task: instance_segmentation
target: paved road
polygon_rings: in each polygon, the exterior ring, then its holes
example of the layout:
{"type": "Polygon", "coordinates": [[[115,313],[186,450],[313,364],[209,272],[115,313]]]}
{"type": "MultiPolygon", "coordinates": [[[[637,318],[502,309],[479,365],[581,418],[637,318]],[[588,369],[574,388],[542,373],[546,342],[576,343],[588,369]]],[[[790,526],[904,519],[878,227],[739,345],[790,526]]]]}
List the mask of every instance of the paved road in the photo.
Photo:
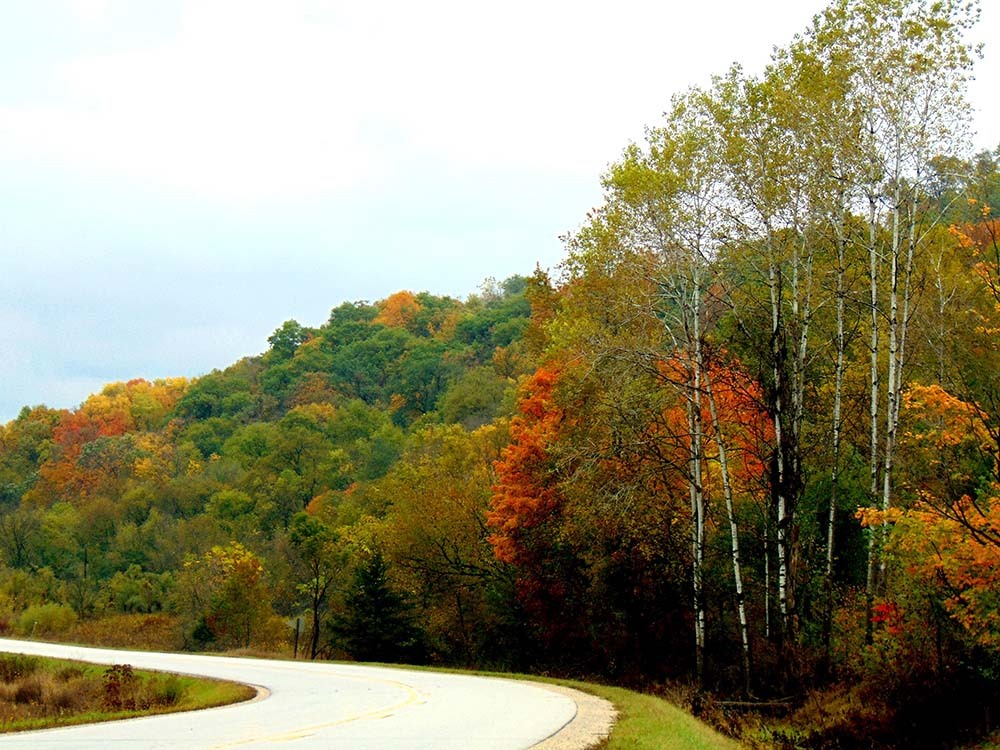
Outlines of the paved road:
{"type": "Polygon", "coordinates": [[[29,747],[33,750],[144,748],[335,748],[343,750],[508,750],[528,748],[554,734],[574,718],[578,707],[572,698],[529,683],[488,678],[351,665],[120,651],[0,639],[0,651],[36,654],[100,663],[128,663],[135,667],[216,677],[251,684],[264,689],[255,701],[210,710],[0,736],[0,747],[29,747]]]}

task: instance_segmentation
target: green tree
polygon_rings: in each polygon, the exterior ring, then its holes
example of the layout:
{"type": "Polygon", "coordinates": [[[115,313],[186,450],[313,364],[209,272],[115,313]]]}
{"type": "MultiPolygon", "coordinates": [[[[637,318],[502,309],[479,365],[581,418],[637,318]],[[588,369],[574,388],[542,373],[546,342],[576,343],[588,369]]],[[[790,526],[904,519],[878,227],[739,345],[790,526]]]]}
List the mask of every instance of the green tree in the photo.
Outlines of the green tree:
{"type": "Polygon", "coordinates": [[[355,659],[361,661],[380,661],[404,663],[419,663],[423,658],[422,633],[413,620],[413,610],[406,597],[394,589],[388,578],[388,565],[380,552],[374,552],[360,562],[355,572],[353,582],[345,595],[343,611],[334,617],[331,624],[334,645],[344,649],[355,659]]]}
{"type": "Polygon", "coordinates": [[[281,362],[291,359],[300,345],[309,340],[312,334],[310,330],[302,326],[296,320],[287,320],[267,339],[270,345],[269,358],[276,362],[281,362]]]}
{"type": "Polygon", "coordinates": [[[333,530],[316,517],[300,511],[293,517],[289,529],[288,535],[294,557],[292,564],[300,579],[296,587],[298,593],[306,599],[311,617],[310,642],[309,652],[311,660],[317,657],[321,641],[322,616],[332,587],[345,564],[343,552],[337,547],[337,536],[333,530]]]}
{"type": "Polygon", "coordinates": [[[379,532],[386,556],[407,590],[415,592],[416,609],[434,651],[474,664],[493,651],[497,617],[488,601],[505,571],[492,554],[486,520],[491,486],[494,482],[493,467],[509,437],[504,423],[468,432],[456,425],[427,427],[412,437],[405,452],[385,477],[372,484],[372,489],[391,500],[379,532]]]}
{"type": "Polygon", "coordinates": [[[507,393],[513,389],[513,383],[506,378],[498,376],[492,367],[481,366],[468,369],[453,381],[438,400],[438,409],[443,420],[447,423],[457,423],[468,429],[474,429],[491,422],[501,413],[507,393]]]}

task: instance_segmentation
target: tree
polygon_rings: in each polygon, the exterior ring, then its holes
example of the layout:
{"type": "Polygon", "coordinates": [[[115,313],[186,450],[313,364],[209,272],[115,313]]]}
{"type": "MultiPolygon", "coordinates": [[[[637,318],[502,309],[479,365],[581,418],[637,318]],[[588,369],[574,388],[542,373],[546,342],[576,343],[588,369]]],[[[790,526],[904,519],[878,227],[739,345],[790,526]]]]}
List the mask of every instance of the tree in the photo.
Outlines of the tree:
{"type": "MultiPolygon", "coordinates": [[[[871,0],[838,0],[819,18],[813,37],[826,58],[846,67],[849,106],[861,118],[859,190],[867,210],[871,324],[870,333],[870,456],[871,492],[884,512],[893,505],[893,474],[910,323],[915,292],[914,272],[930,231],[941,218],[926,213],[932,159],[942,153],[955,153],[967,131],[968,113],[964,92],[976,51],[962,38],[978,16],[978,3],[953,0],[931,3],[900,0],[884,3],[871,0]],[[879,388],[886,394],[884,412],[880,415],[879,388]],[[883,421],[881,447],[877,422],[883,421]]],[[[867,584],[869,601],[879,587],[883,564],[878,555],[879,539],[885,529],[877,528],[871,538],[867,584]]]]}
{"type": "Polygon", "coordinates": [[[23,508],[18,509],[0,514],[0,547],[4,552],[4,563],[13,568],[25,568],[32,567],[37,560],[39,539],[41,529],[37,513],[23,508]]]}
{"type": "Polygon", "coordinates": [[[54,430],[67,412],[40,406],[32,409],[25,406],[16,419],[0,427],[0,509],[14,509],[38,479],[38,469],[51,447],[54,430]]]}
{"type": "Polygon", "coordinates": [[[959,335],[948,336],[947,359],[954,369],[956,389],[960,389],[964,400],[976,405],[982,428],[990,434],[996,449],[1000,454],[1000,348],[997,341],[1000,330],[1000,222],[992,218],[992,207],[977,204],[980,221],[972,225],[950,228],[959,246],[964,262],[972,265],[971,279],[974,289],[964,300],[963,313],[955,326],[959,335]]]}
{"type": "Polygon", "coordinates": [[[467,663],[481,663],[485,656],[496,654],[497,612],[491,611],[490,598],[495,595],[504,570],[492,554],[486,518],[494,476],[493,467],[508,439],[507,425],[500,423],[468,432],[457,425],[426,427],[411,438],[407,449],[387,475],[373,484],[370,489],[391,500],[379,532],[386,556],[406,589],[415,593],[415,606],[430,643],[437,653],[467,663]]]}
{"type": "Polygon", "coordinates": [[[321,641],[322,614],[331,588],[344,565],[343,554],[336,546],[337,538],[333,530],[316,517],[301,512],[293,516],[288,534],[295,557],[293,564],[302,579],[296,588],[298,592],[306,598],[311,613],[310,645],[309,650],[311,660],[317,657],[321,641]]]}
{"type": "Polygon", "coordinates": [[[494,369],[489,367],[477,367],[467,370],[452,382],[448,389],[442,393],[437,403],[442,419],[447,423],[458,423],[468,429],[473,429],[492,422],[500,413],[505,395],[512,386],[510,380],[498,376],[494,369]]]}
{"type": "Polygon", "coordinates": [[[215,546],[197,558],[190,558],[185,562],[179,583],[180,593],[189,624],[189,635],[199,646],[212,641],[222,648],[242,647],[247,649],[266,633],[266,626],[271,615],[270,598],[264,575],[264,567],[260,557],[236,542],[232,542],[224,546],[215,546]]]}
{"type": "MultiPolygon", "coordinates": [[[[589,362],[596,390],[619,405],[619,414],[607,414],[606,419],[619,419],[627,407],[637,411],[624,418],[636,422],[630,435],[622,431],[614,440],[630,440],[628,446],[614,445],[615,452],[629,451],[636,462],[660,463],[666,487],[683,478],[690,503],[690,552],[695,671],[700,681],[705,672],[706,616],[705,582],[707,537],[711,512],[707,493],[712,457],[717,455],[732,512],[732,485],[718,409],[712,417],[712,386],[705,356],[725,302],[717,260],[725,191],[711,96],[696,90],[675,99],[664,126],[648,130],[645,147],[631,146],[605,177],[606,203],[570,241],[571,287],[555,328],[562,331],[553,341],[570,349],[566,359],[589,362]],[[593,294],[585,309],[578,303],[593,294]],[[633,405],[633,398],[647,403],[633,405]]],[[[749,681],[749,631],[742,591],[742,570],[735,516],[730,512],[730,545],[745,675],[749,681]]]]}
{"type": "Polygon", "coordinates": [[[816,249],[808,214],[808,169],[795,169],[798,164],[808,165],[807,140],[802,138],[799,104],[802,96],[777,59],[761,79],[747,78],[737,67],[717,83],[712,106],[720,140],[728,193],[725,204],[727,250],[749,278],[737,275],[726,280],[733,284],[727,295],[739,333],[748,339],[740,351],[757,364],[774,433],[771,490],[778,566],[777,587],[782,636],[795,636],[797,618],[795,593],[798,529],[797,514],[804,486],[801,441],[805,409],[807,367],[814,343],[810,336],[816,303],[814,270],[816,249]]]}
{"type": "Polygon", "coordinates": [[[292,358],[299,346],[309,340],[312,334],[309,329],[302,326],[295,320],[287,320],[267,339],[270,345],[269,356],[276,362],[283,362],[292,358]]]}
{"type": "Polygon", "coordinates": [[[548,447],[555,442],[559,426],[565,413],[554,404],[553,393],[558,377],[557,370],[542,368],[537,371],[524,386],[519,408],[521,415],[513,419],[511,425],[511,444],[503,452],[496,466],[497,478],[487,522],[494,531],[489,540],[500,561],[522,566],[531,562],[535,554],[535,531],[555,513],[562,501],[558,488],[554,461],[548,447]]]}
{"type": "Polygon", "coordinates": [[[412,329],[413,324],[421,310],[421,306],[415,295],[411,292],[404,290],[391,295],[381,303],[379,314],[374,318],[373,323],[391,327],[405,328],[416,334],[412,329]]]}
{"type": "Polygon", "coordinates": [[[412,609],[406,598],[393,588],[388,579],[388,566],[382,554],[376,551],[360,562],[355,572],[353,583],[345,596],[343,612],[333,618],[331,629],[334,636],[334,643],[346,650],[354,659],[361,661],[381,661],[405,663],[419,663],[422,659],[422,633],[412,620],[412,609]]]}

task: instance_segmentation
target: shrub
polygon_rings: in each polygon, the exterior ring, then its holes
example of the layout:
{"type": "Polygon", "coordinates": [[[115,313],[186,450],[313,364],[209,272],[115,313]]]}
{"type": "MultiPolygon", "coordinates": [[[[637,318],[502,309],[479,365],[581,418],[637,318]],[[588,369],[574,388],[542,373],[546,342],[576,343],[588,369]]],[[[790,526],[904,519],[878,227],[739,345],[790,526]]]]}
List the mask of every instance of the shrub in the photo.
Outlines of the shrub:
{"type": "Polygon", "coordinates": [[[175,675],[152,677],[146,685],[147,701],[150,705],[161,706],[172,706],[177,704],[184,695],[185,688],[181,679],[175,675]]]}
{"type": "Polygon", "coordinates": [[[65,605],[53,603],[29,606],[18,618],[17,632],[23,635],[37,635],[56,634],[64,632],[74,625],[77,620],[77,616],[73,609],[65,605]]]}
{"type": "Polygon", "coordinates": [[[7,683],[13,683],[36,672],[39,667],[39,661],[37,657],[18,654],[4,654],[0,656],[0,682],[7,683]]]}
{"type": "Polygon", "coordinates": [[[15,703],[22,704],[32,704],[41,703],[43,696],[43,684],[41,679],[37,675],[32,675],[20,681],[14,692],[13,696],[15,703]]]}
{"type": "Polygon", "coordinates": [[[113,712],[125,710],[133,711],[139,708],[145,708],[149,706],[139,706],[140,702],[136,700],[136,677],[130,664],[116,664],[107,668],[104,673],[104,692],[102,706],[103,710],[113,712]]]}
{"type": "Polygon", "coordinates": [[[78,678],[71,681],[61,681],[57,684],[50,686],[47,703],[51,706],[65,712],[70,711],[82,711],[88,702],[89,697],[86,693],[86,683],[78,678]]]}

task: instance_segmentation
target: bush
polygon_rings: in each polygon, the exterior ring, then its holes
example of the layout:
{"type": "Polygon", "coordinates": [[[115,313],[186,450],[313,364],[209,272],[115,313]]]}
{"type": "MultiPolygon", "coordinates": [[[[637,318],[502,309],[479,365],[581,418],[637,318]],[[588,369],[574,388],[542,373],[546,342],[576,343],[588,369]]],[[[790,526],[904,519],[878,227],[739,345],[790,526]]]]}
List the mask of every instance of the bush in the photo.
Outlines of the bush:
{"type": "Polygon", "coordinates": [[[49,705],[57,709],[61,712],[82,711],[86,704],[87,698],[82,689],[83,685],[82,681],[76,680],[71,682],[60,682],[50,687],[47,701],[49,705]]]}
{"type": "Polygon", "coordinates": [[[22,704],[36,704],[42,702],[43,694],[43,685],[42,680],[37,676],[33,675],[24,679],[17,685],[13,696],[15,703],[22,704]]]}
{"type": "Polygon", "coordinates": [[[36,672],[39,667],[39,659],[36,657],[18,654],[4,654],[0,656],[0,682],[5,683],[12,683],[36,672]]]}
{"type": "Polygon", "coordinates": [[[178,617],[161,613],[155,614],[112,614],[97,619],[80,621],[64,635],[65,640],[103,646],[169,651],[183,650],[184,644],[181,635],[180,621],[178,617]]]}
{"type": "Polygon", "coordinates": [[[116,572],[105,584],[103,606],[107,609],[123,613],[152,613],[162,611],[166,606],[175,581],[170,573],[157,574],[144,572],[138,565],[132,565],[125,571],[116,572]]]}
{"type": "Polygon", "coordinates": [[[142,700],[137,700],[137,680],[132,667],[128,664],[116,664],[107,668],[104,673],[104,692],[102,704],[102,710],[111,712],[144,710],[149,707],[148,703],[142,700]]]}
{"type": "Polygon", "coordinates": [[[184,695],[185,687],[181,679],[175,675],[151,677],[146,686],[147,701],[150,705],[166,707],[176,705],[184,695]]]}
{"type": "Polygon", "coordinates": [[[42,635],[63,633],[77,623],[77,616],[73,609],[65,605],[49,603],[45,604],[30,606],[18,618],[17,630],[20,635],[42,635]]]}

